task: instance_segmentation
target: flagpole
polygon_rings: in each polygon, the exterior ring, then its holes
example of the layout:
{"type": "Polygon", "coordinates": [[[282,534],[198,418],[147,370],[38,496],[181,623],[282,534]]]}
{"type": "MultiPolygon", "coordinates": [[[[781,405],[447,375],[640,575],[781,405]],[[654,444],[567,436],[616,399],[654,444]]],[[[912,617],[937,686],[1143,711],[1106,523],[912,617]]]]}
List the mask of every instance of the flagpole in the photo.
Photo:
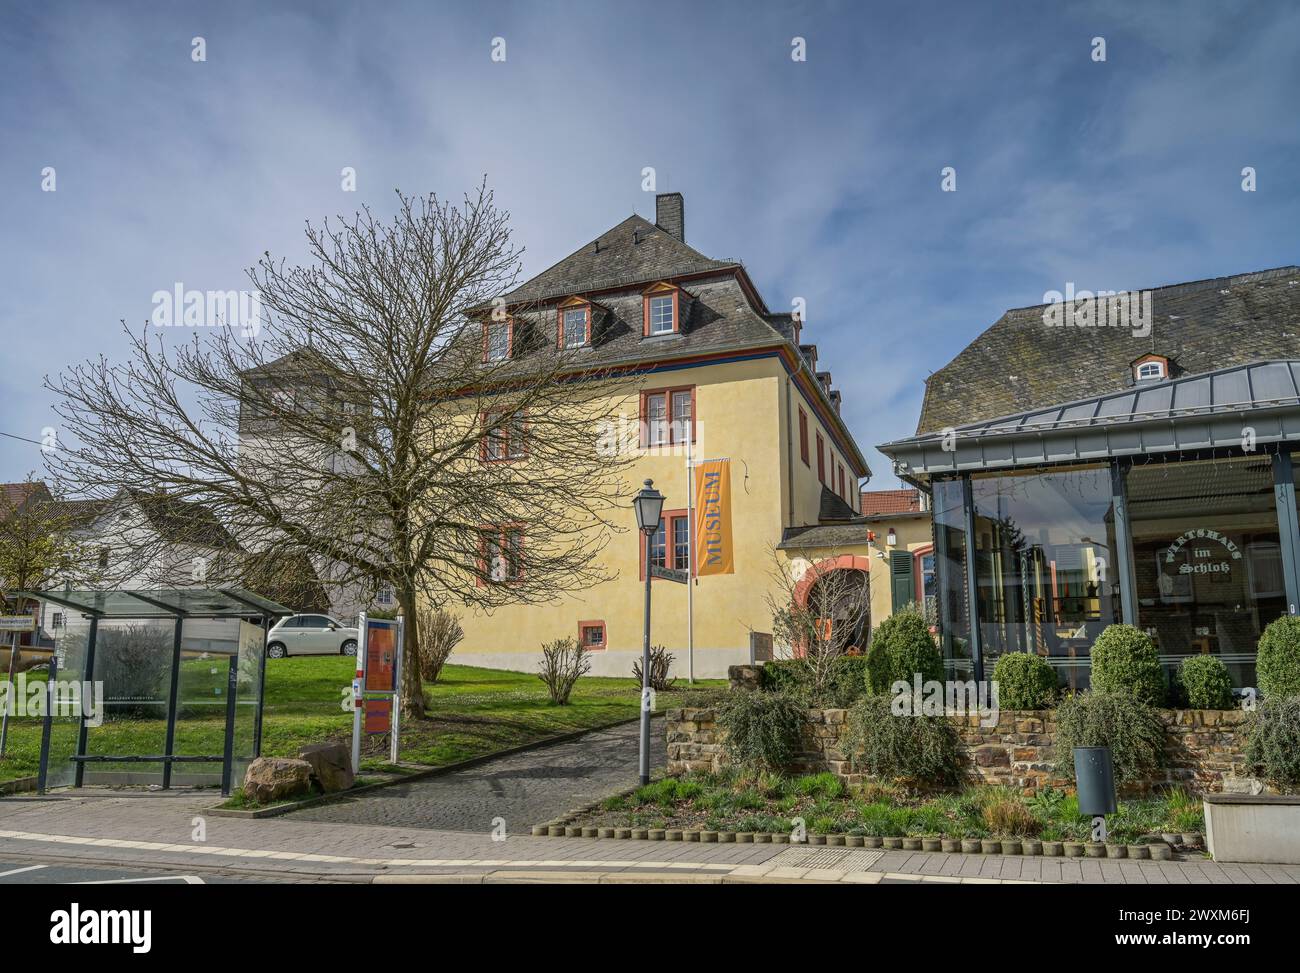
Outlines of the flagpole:
{"type": "Polygon", "coordinates": [[[688,597],[687,615],[688,637],[688,683],[693,685],[694,679],[693,650],[693,592],[695,584],[694,573],[695,549],[694,514],[693,516],[694,484],[692,452],[693,423],[692,428],[687,436],[686,470],[687,476],[688,563],[687,567],[688,575],[687,579],[688,597]]]}

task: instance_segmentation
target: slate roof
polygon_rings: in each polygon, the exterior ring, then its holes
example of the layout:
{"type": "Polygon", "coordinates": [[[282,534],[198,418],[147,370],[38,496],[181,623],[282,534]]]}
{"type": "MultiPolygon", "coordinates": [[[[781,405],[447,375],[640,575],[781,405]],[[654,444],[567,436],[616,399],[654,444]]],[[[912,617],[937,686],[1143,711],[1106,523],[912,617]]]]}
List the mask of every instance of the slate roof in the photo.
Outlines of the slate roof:
{"type": "Polygon", "coordinates": [[[1143,455],[1241,445],[1244,427],[1249,426],[1257,444],[1300,440],[1300,360],[1275,360],[1249,363],[1169,380],[1142,382],[1126,390],[971,424],[952,430],[953,442],[942,432],[924,434],[878,447],[913,477],[967,469],[990,469],[1034,466],[1048,462],[1096,460],[1125,455],[1143,455]]]}
{"type": "Polygon", "coordinates": [[[238,550],[237,542],[210,510],[198,503],[163,494],[152,494],[127,488],[123,492],[137,504],[150,524],[163,540],[173,543],[191,544],[220,549],[238,550]]]}
{"type": "Polygon", "coordinates": [[[919,435],[1123,390],[1133,384],[1131,363],[1150,352],[1171,358],[1171,376],[1202,373],[1262,359],[1300,359],[1300,266],[1285,267],[1151,289],[1153,327],[1146,337],[1135,337],[1129,329],[1116,327],[1054,328],[1043,323],[1044,305],[1010,310],[946,365],[927,378],[925,398],[916,430],[919,435]]]}
{"type": "Polygon", "coordinates": [[[652,283],[661,279],[741,266],[737,261],[710,259],[641,216],[633,215],[584,246],[505,295],[507,304],[543,301],[601,289],[652,283]]]}
{"type": "Polygon", "coordinates": [[[788,528],[784,531],[782,542],[777,545],[778,549],[787,550],[814,549],[839,549],[867,544],[867,527],[865,522],[823,525],[788,528]]]}
{"type": "Polygon", "coordinates": [[[857,515],[850,505],[842,499],[824,484],[821,489],[819,516],[819,522],[834,521],[845,521],[854,519],[857,515]]]}

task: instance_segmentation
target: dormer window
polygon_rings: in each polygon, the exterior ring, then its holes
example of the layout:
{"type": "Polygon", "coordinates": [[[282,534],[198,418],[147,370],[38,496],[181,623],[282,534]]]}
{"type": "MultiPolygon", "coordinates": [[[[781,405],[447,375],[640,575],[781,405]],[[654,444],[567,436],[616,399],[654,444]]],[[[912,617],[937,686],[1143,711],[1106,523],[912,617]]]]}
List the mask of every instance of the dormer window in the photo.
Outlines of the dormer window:
{"type": "Polygon", "coordinates": [[[558,310],[557,328],[559,345],[563,349],[579,348],[591,344],[592,309],[589,303],[575,298],[562,303],[558,310]]]}
{"type": "Polygon", "coordinates": [[[485,323],[484,328],[484,362],[505,360],[511,357],[513,338],[513,319],[508,318],[504,320],[492,320],[485,323]]]}
{"type": "Polygon", "coordinates": [[[1141,358],[1133,363],[1134,379],[1139,382],[1164,379],[1168,377],[1168,359],[1162,356],[1154,355],[1149,355],[1141,358]]]}
{"type": "Polygon", "coordinates": [[[643,293],[643,310],[644,314],[643,335],[650,337],[680,332],[680,290],[671,284],[658,283],[643,293]]]}
{"type": "Polygon", "coordinates": [[[653,335],[669,333],[675,330],[674,323],[674,300],[672,296],[655,296],[650,299],[650,309],[649,333],[653,335]]]}

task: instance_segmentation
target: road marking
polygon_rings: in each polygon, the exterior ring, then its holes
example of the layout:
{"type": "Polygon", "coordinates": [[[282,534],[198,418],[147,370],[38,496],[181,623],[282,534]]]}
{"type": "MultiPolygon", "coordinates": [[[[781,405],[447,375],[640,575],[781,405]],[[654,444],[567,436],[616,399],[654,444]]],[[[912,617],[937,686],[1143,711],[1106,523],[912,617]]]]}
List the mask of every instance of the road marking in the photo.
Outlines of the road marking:
{"type": "Polygon", "coordinates": [[[4,872],[0,872],[0,878],[4,878],[10,876],[42,869],[46,868],[46,865],[34,865],[10,870],[4,872]]]}
{"type": "MultiPolygon", "coordinates": [[[[122,839],[99,838],[6,830],[0,830],[0,839],[78,845],[92,845],[96,848],[112,848],[260,859],[271,859],[300,862],[326,862],[340,864],[396,867],[409,866],[442,867],[489,867],[506,864],[498,859],[400,859],[366,858],[213,846],[196,846],[122,839]]],[[[587,862],[590,866],[613,869],[630,868],[652,868],[695,869],[711,872],[730,872],[738,866],[730,863],[702,862],[665,862],[622,860],[596,860],[587,862]]],[[[512,867],[549,867],[572,868],[574,863],[566,860],[523,860],[508,862],[512,867]]]]}
{"type": "Polygon", "coordinates": [[[179,879],[190,885],[201,885],[205,884],[202,879],[197,876],[185,875],[167,875],[163,876],[140,878],[89,881],[73,883],[81,885],[116,884],[126,884],[171,881],[179,879]]]}

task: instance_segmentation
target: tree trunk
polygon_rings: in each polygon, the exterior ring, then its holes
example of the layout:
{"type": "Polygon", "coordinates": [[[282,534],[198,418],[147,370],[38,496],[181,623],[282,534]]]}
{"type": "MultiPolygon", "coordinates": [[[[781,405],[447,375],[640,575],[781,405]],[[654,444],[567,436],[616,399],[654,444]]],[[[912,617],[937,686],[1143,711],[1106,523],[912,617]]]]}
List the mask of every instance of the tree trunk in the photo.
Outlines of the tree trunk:
{"type": "Polygon", "coordinates": [[[402,675],[400,691],[400,705],[403,716],[415,719],[424,719],[425,707],[419,660],[419,635],[417,623],[416,600],[414,592],[409,589],[403,589],[398,594],[399,603],[402,609],[404,634],[402,650],[402,675]]]}

